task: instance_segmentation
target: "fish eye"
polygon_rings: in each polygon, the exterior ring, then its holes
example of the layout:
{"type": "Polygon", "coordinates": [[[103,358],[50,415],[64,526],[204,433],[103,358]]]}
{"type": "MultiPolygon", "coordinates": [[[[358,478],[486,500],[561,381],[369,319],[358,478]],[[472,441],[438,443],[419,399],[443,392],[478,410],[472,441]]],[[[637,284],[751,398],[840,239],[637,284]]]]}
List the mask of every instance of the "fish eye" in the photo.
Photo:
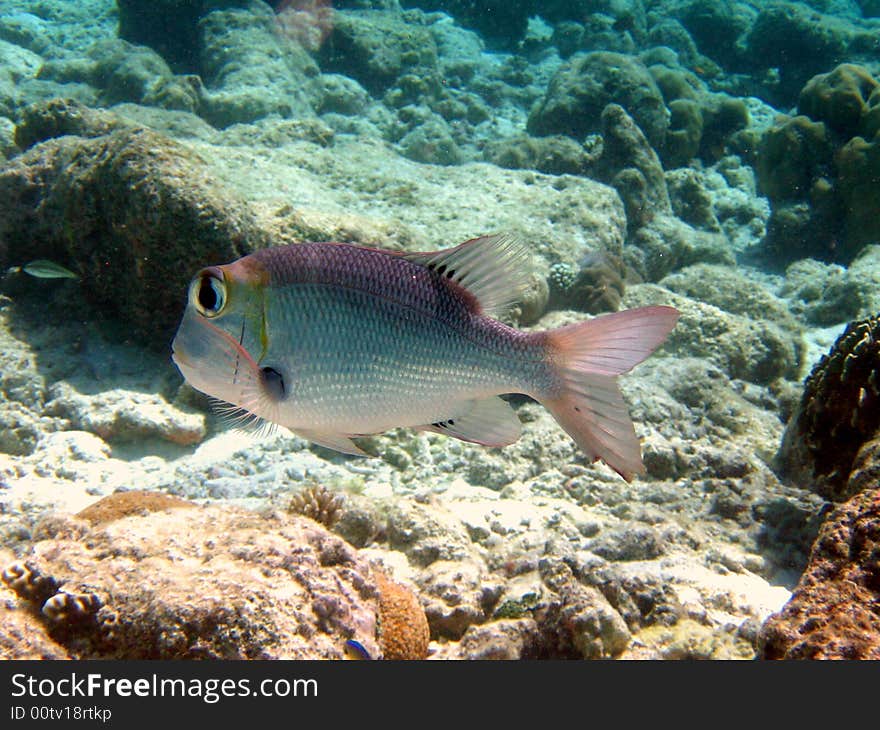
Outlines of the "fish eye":
{"type": "Polygon", "coordinates": [[[212,269],[206,269],[198,274],[192,282],[190,292],[190,301],[199,313],[208,318],[215,317],[221,313],[226,303],[226,286],[220,271],[212,269]]]}

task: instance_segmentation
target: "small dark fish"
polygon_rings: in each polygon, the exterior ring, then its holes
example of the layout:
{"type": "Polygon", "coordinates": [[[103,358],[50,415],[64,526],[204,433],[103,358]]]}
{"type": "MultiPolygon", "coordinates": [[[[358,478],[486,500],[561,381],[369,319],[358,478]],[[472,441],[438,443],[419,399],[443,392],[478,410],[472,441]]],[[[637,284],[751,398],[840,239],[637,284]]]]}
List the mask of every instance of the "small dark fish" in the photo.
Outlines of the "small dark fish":
{"type": "Polygon", "coordinates": [[[39,259],[30,262],[19,268],[19,270],[31,276],[38,278],[60,278],[79,279],[78,274],[54,262],[44,259],[39,259]]]}
{"type": "Polygon", "coordinates": [[[371,660],[371,657],[368,652],[362,644],[356,640],[350,639],[346,641],[343,649],[344,653],[344,658],[347,660],[371,660]]]}

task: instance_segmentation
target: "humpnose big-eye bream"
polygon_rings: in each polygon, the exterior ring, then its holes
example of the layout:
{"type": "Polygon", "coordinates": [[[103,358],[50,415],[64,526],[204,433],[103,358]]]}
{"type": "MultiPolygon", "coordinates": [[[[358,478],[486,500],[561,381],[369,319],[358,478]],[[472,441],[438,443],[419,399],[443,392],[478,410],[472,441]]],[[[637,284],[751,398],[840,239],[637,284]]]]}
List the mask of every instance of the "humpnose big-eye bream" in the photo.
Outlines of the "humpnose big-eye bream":
{"type": "Polygon", "coordinates": [[[615,378],[644,360],[664,341],[680,314],[673,308],[659,305],[623,311],[547,331],[525,333],[495,319],[517,298],[528,281],[527,252],[517,238],[497,235],[473,239],[453,248],[429,253],[398,253],[339,243],[302,243],[259,250],[232,263],[200,270],[191,282],[184,316],[173,342],[173,360],[191,386],[242,411],[246,415],[283,426],[316,443],[350,454],[364,454],[351,438],[403,426],[436,432],[486,446],[505,446],[520,438],[521,422],[501,394],[525,393],[544,405],[591,460],[601,459],[628,481],[643,470],[640,446],[615,378]]]}

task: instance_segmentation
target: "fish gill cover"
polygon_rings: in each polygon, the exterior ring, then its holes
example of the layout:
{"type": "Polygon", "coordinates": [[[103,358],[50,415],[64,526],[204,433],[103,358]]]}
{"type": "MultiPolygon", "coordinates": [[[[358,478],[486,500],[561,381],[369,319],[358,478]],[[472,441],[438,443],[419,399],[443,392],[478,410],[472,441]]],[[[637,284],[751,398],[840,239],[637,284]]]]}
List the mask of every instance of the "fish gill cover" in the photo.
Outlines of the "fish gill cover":
{"type": "MultiPolygon", "coordinates": [[[[838,570],[858,588],[830,586],[837,608],[815,636],[805,637],[801,606],[820,611],[808,587],[822,578],[820,544],[808,567],[828,499],[847,500],[827,525],[826,535],[867,546],[877,514],[877,425],[864,416],[874,395],[874,331],[880,309],[880,5],[873,0],[7,0],[0,9],[0,656],[343,656],[354,641],[370,658],[749,658],[800,654],[869,656],[876,645],[877,582],[870,582],[869,548],[844,551],[851,562],[838,570]],[[531,265],[515,286],[481,271],[497,297],[518,290],[517,301],[500,317],[527,338],[670,306],[682,314],[666,341],[632,373],[619,377],[620,395],[583,387],[583,394],[633,423],[644,470],[628,483],[580,447],[529,396],[507,395],[477,412],[483,441],[450,411],[423,426],[349,434],[371,459],[341,454],[281,429],[262,438],[229,430],[171,363],[171,342],[187,307],[187,282],[204,269],[302,242],[337,242],[398,253],[415,267],[462,241],[502,233],[523,242],[531,265]],[[124,582],[133,544],[165,566],[124,582]],[[303,614],[278,598],[288,594],[321,595],[303,614]],[[188,560],[193,554],[212,568],[194,592],[188,560]],[[798,469],[774,472],[782,453],[808,455],[798,469]],[[50,557],[68,549],[77,561],[75,575],[50,557]],[[761,628],[805,576],[792,606],[761,628]],[[243,608],[256,595],[264,613],[248,620],[243,608]],[[228,591],[228,575],[239,576],[242,591],[228,591]]],[[[282,308],[228,336],[240,367],[246,350],[271,394],[297,389],[295,371],[261,360],[262,347],[288,336],[296,344],[295,317],[282,308]]],[[[370,334],[374,307],[350,318],[357,336],[370,334]]],[[[401,407],[416,409],[427,401],[417,376],[401,407]]],[[[329,393],[343,381],[326,375],[330,355],[313,361],[329,393]]],[[[207,310],[223,289],[207,288],[195,303],[207,310]]],[[[470,365],[448,365],[452,375],[473,376],[470,365]]]]}

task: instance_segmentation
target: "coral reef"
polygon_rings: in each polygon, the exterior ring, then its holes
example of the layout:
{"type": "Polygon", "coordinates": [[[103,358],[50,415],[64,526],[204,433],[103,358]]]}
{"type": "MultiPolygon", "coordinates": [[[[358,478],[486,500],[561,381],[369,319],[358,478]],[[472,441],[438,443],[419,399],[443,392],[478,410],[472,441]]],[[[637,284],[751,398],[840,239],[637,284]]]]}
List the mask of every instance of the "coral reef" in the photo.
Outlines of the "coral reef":
{"type": "Polygon", "coordinates": [[[776,458],[777,468],[787,479],[804,487],[813,489],[826,498],[838,501],[846,500],[851,494],[846,488],[857,452],[864,443],[874,438],[880,428],[880,318],[872,317],[848,325],[831,350],[813,369],[805,383],[802,399],[786,428],[782,444],[776,458]]]}
{"type": "Polygon", "coordinates": [[[872,366],[880,295],[880,212],[876,198],[880,120],[876,0],[782,2],[599,0],[342,0],[296,4],[287,0],[93,0],[71,3],[10,0],[0,7],[0,569],[0,656],[7,658],[148,657],[341,657],[347,640],[359,641],[373,659],[746,658],[754,656],[875,656],[873,551],[880,450],[872,366]],[[371,459],[350,460],[283,432],[260,438],[224,430],[168,362],[168,341],[193,272],[270,244],[334,239],[400,251],[430,251],[497,230],[520,236],[534,256],[529,290],[504,321],[537,332],[623,307],[670,303],[684,314],[662,351],[620,381],[644,454],[646,473],[628,484],[583,457],[543,408],[524,397],[509,397],[525,434],[502,451],[404,429],[361,439],[371,459]],[[822,407],[811,412],[833,472],[781,482],[770,466],[801,396],[800,379],[854,319],[839,371],[826,362],[822,407]],[[812,488],[818,480],[823,497],[852,500],[833,526],[787,613],[758,629],[791,596],[829,506],[812,488]],[[77,281],[33,278],[21,266],[39,256],[77,271],[77,281]],[[291,494],[297,508],[334,529],[282,509],[291,494]],[[818,580],[840,576],[823,597],[818,580]]]}
{"type": "Polygon", "coordinates": [[[875,482],[873,486],[837,508],[827,519],[814,546],[809,563],[791,599],[779,613],[770,617],[760,630],[760,654],[767,659],[880,659],[880,567],[877,557],[880,546],[880,495],[875,482]]]}

